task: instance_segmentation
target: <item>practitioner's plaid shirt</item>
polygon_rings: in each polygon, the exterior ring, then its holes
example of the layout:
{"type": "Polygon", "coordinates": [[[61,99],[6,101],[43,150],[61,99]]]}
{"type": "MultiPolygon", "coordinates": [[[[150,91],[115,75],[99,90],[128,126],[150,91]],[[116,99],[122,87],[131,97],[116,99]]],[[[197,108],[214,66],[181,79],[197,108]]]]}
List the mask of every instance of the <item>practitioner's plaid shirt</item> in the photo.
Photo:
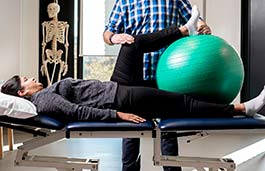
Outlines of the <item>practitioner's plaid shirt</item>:
{"type": "MultiPolygon", "coordinates": [[[[174,25],[181,26],[187,22],[191,15],[191,6],[188,0],[116,0],[116,1],[109,19],[109,22],[106,26],[106,30],[116,33],[127,33],[133,35],[148,33],[164,29],[174,24],[174,25]]],[[[157,64],[159,57],[164,50],[164,48],[156,52],[148,53],[144,54],[144,67],[143,69],[144,73],[144,80],[154,80],[157,64]]]]}

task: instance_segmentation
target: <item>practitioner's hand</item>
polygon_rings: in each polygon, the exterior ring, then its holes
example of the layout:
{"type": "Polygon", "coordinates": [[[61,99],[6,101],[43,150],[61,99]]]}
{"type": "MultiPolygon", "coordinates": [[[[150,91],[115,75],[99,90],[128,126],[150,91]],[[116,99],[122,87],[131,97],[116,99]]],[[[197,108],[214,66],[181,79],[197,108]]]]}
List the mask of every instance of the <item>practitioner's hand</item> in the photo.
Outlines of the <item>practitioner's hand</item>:
{"type": "Polygon", "coordinates": [[[126,44],[124,43],[130,44],[134,43],[134,37],[130,35],[125,33],[120,33],[122,34],[114,34],[111,38],[111,42],[114,44],[126,44]]]}
{"type": "Polygon", "coordinates": [[[209,26],[203,21],[199,20],[201,21],[198,21],[198,26],[197,30],[198,34],[211,34],[211,30],[209,26]]]}
{"type": "Polygon", "coordinates": [[[117,112],[118,119],[119,117],[121,120],[128,121],[136,123],[140,123],[146,121],[145,119],[137,115],[129,113],[117,112]]]}

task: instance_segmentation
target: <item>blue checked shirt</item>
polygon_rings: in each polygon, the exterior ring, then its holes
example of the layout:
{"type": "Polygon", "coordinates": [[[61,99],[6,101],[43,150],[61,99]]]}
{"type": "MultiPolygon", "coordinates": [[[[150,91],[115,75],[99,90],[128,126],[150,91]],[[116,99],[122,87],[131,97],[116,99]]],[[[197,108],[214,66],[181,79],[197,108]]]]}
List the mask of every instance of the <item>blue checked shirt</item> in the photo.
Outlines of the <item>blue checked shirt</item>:
{"type": "MultiPolygon", "coordinates": [[[[111,14],[110,15],[109,21],[105,29],[114,33],[125,33],[135,35],[149,33],[164,29],[172,25],[180,26],[185,24],[191,16],[191,5],[188,0],[116,0],[116,1],[111,14]]],[[[155,80],[156,69],[158,60],[165,48],[158,51],[144,54],[144,58],[143,61],[144,65],[143,72],[143,80],[155,80]]]]}

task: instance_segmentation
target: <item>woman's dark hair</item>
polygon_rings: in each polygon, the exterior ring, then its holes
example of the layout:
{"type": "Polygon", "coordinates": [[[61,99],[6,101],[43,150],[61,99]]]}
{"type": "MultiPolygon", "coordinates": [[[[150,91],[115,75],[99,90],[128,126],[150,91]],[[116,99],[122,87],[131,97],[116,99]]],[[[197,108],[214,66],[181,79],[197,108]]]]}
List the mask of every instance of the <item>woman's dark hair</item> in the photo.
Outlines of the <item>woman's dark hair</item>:
{"type": "Polygon", "coordinates": [[[1,92],[7,94],[16,96],[20,96],[18,95],[18,91],[22,89],[21,84],[20,77],[17,75],[13,76],[12,78],[8,80],[3,84],[1,88],[1,92]]]}

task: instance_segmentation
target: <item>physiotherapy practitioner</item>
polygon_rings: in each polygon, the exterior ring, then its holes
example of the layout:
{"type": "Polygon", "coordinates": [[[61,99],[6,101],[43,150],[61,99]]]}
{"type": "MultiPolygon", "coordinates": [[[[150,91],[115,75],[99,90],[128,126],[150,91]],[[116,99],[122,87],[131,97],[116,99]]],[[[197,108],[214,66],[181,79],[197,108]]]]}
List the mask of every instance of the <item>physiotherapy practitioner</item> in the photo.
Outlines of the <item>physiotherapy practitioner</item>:
{"type": "MultiPolygon", "coordinates": [[[[119,44],[130,44],[134,42],[134,38],[133,35],[136,35],[155,32],[171,26],[171,25],[175,25],[179,27],[185,24],[191,18],[191,3],[187,0],[116,0],[103,36],[105,42],[110,45],[119,44]]],[[[128,60],[125,56],[117,61],[114,72],[110,79],[124,85],[128,85],[145,86],[157,88],[155,78],[157,63],[160,56],[165,49],[165,47],[163,47],[155,52],[145,53],[143,59],[138,59],[128,60]],[[129,72],[134,73],[128,75],[129,72]],[[128,71],[130,67],[132,70],[128,71]]],[[[122,157],[123,167],[123,171],[140,171],[140,157],[139,152],[140,140],[136,138],[125,138],[123,141],[122,157]]],[[[176,156],[178,153],[178,143],[176,138],[170,138],[164,139],[163,137],[161,144],[162,154],[176,156]]],[[[198,27],[190,29],[190,35],[197,34],[211,34],[211,30],[203,20],[199,19],[198,22],[198,27]]],[[[181,170],[180,168],[164,167],[164,171],[177,171],[181,170]]]]}

